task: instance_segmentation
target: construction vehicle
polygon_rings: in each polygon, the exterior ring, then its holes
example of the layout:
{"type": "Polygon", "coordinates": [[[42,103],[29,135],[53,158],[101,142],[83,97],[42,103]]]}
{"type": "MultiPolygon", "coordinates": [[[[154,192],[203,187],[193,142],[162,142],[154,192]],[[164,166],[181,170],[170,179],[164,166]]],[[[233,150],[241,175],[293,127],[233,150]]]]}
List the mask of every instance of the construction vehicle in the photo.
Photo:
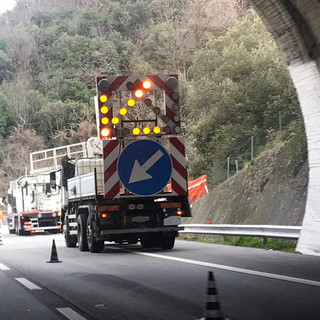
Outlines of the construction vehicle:
{"type": "Polygon", "coordinates": [[[120,244],[135,244],[139,242],[143,248],[159,247],[165,249],[172,249],[179,230],[184,229],[179,226],[182,217],[190,217],[191,213],[188,199],[187,176],[184,141],[181,132],[178,81],[177,75],[142,75],[138,76],[97,77],[97,95],[95,99],[98,136],[92,157],[74,158],[64,157],[61,166],[61,177],[63,193],[62,208],[64,219],[64,234],[66,247],[74,247],[78,244],[80,251],[101,252],[107,240],[120,244]],[[171,182],[171,192],[166,186],[171,182]]]}
{"type": "Polygon", "coordinates": [[[60,191],[54,180],[50,181],[54,176],[55,180],[59,173],[54,171],[48,174],[31,175],[25,176],[10,182],[10,187],[8,191],[8,227],[10,233],[15,233],[18,235],[26,235],[36,231],[48,231],[54,233],[61,231],[61,202],[60,191]]]}
{"type": "Polygon", "coordinates": [[[70,156],[81,153],[79,156],[83,156],[84,143],[74,145],[30,153],[30,173],[15,180],[10,182],[10,187],[8,191],[8,196],[6,200],[8,209],[8,228],[10,233],[20,235],[28,235],[32,232],[46,231],[52,233],[57,233],[62,232],[61,190],[60,183],[60,162],[61,158],[68,155],[70,156]]]}

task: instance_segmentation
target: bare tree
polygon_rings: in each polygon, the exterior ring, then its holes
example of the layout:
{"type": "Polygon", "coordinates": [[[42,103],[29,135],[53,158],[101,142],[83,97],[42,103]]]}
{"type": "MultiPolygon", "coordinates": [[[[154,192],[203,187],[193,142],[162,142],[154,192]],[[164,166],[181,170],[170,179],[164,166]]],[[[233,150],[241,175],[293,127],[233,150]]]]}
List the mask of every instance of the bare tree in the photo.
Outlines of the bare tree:
{"type": "Polygon", "coordinates": [[[14,129],[12,133],[7,140],[5,145],[2,140],[1,156],[3,163],[0,169],[0,192],[4,192],[8,189],[9,185],[9,181],[16,179],[21,176],[25,174],[26,168],[30,169],[30,161],[29,157],[31,152],[45,149],[45,145],[42,137],[38,136],[34,130],[26,129],[22,127],[19,127],[14,129]]]}
{"type": "Polygon", "coordinates": [[[69,130],[61,131],[58,132],[55,138],[58,138],[60,142],[60,146],[66,143],[71,144],[79,142],[83,142],[87,140],[87,139],[95,134],[96,134],[96,129],[95,124],[89,121],[84,121],[79,124],[78,131],[73,130],[73,129],[69,130]]]}

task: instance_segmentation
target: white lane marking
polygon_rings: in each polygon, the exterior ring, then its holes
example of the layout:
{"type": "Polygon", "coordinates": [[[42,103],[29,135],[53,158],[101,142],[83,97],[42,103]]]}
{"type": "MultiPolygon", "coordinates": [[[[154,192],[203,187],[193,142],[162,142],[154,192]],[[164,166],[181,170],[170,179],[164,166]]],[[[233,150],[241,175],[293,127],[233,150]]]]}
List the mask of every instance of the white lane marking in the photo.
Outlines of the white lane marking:
{"type": "Polygon", "coordinates": [[[26,287],[31,290],[42,290],[41,288],[28,280],[24,278],[15,278],[15,280],[16,280],[26,287]]]}
{"type": "Polygon", "coordinates": [[[66,308],[68,307],[64,308],[57,308],[57,310],[69,319],[72,320],[86,320],[85,318],[80,315],[70,308],[66,308]]]}
{"type": "Polygon", "coordinates": [[[280,275],[276,274],[257,271],[246,269],[217,264],[187,259],[168,256],[150,253],[130,251],[136,254],[157,258],[162,259],[175,261],[190,264],[219,269],[224,270],[241,273],[268,278],[279,280],[286,281],[313,286],[320,287],[320,282],[306,279],[280,275]]]}
{"type": "Polygon", "coordinates": [[[9,268],[3,264],[0,263],[0,270],[5,271],[10,270],[10,268],[9,268]]]}

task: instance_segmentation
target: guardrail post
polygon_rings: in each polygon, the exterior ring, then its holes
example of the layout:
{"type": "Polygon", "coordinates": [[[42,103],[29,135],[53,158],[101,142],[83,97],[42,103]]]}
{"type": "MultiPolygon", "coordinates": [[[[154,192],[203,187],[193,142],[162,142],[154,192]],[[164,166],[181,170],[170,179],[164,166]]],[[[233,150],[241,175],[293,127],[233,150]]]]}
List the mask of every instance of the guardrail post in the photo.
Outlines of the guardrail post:
{"type": "Polygon", "coordinates": [[[262,237],[262,244],[264,245],[268,244],[267,243],[268,238],[266,237],[262,237]]]}
{"type": "Polygon", "coordinates": [[[222,235],[222,242],[226,242],[227,240],[227,235],[222,235]]]}

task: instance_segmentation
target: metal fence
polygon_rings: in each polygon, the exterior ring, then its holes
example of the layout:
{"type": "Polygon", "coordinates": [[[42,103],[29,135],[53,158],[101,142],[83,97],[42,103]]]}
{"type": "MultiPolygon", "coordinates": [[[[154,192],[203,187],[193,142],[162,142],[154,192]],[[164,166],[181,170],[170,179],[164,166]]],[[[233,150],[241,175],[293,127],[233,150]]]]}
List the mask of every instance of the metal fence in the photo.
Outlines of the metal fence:
{"type": "Polygon", "coordinates": [[[257,134],[253,136],[245,138],[242,142],[239,143],[237,148],[233,150],[231,154],[227,157],[226,162],[226,180],[243,168],[245,163],[253,161],[254,157],[260,153],[262,149],[267,143],[273,140],[281,133],[284,128],[294,120],[298,118],[298,114],[295,113],[293,109],[287,108],[287,109],[280,111],[276,114],[261,128],[257,128],[257,134]]]}

